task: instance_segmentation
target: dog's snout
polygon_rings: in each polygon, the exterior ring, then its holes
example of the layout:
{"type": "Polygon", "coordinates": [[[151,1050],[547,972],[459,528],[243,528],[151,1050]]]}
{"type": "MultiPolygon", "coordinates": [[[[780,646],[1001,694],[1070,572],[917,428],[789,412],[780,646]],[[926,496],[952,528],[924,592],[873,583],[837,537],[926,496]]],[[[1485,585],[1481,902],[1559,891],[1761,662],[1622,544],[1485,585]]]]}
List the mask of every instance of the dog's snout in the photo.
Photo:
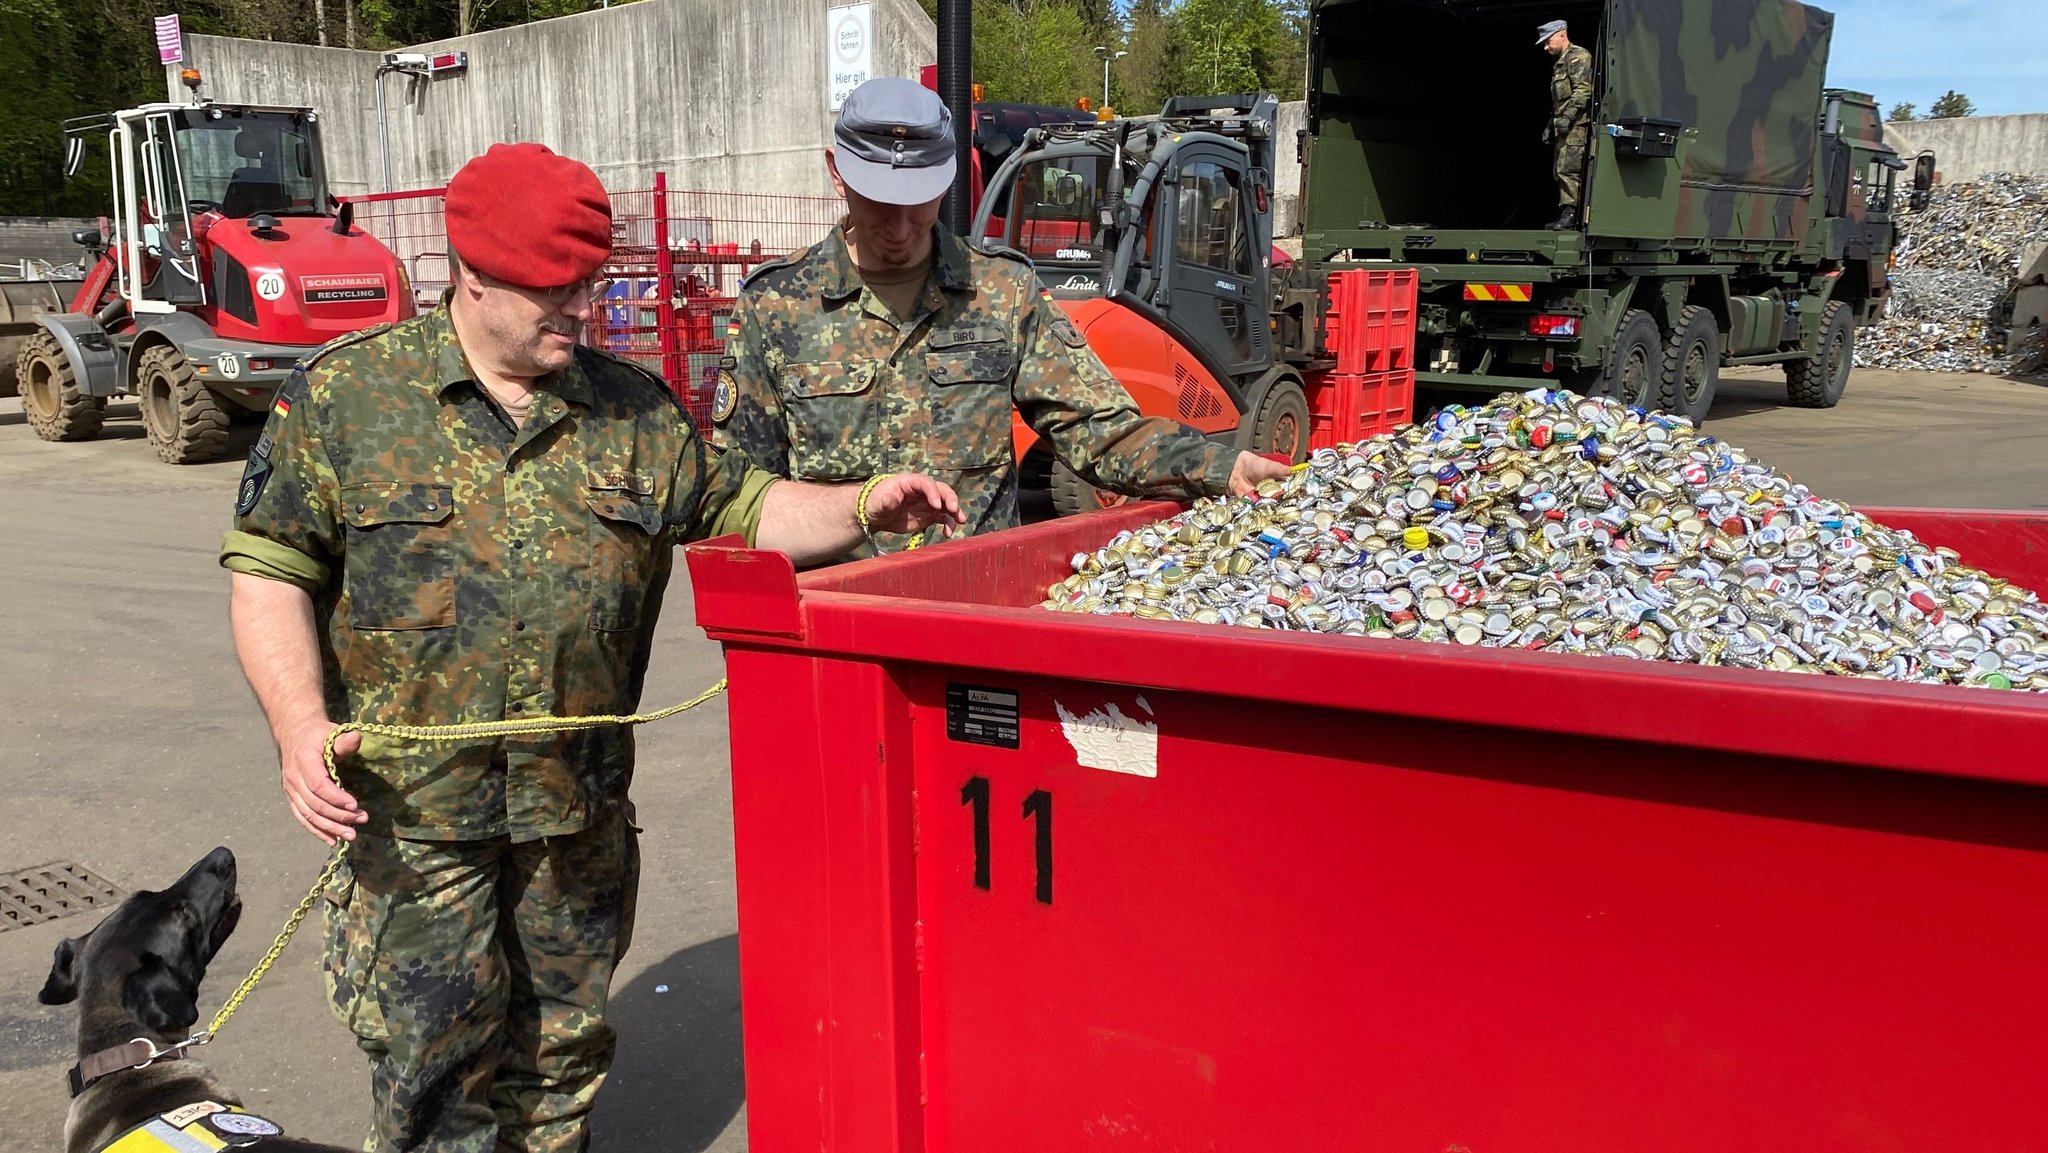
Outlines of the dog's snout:
{"type": "Polygon", "coordinates": [[[224,845],[216,848],[203,860],[207,871],[224,878],[233,878],[236,874],[236,860],[232,851],[224,845]]]}

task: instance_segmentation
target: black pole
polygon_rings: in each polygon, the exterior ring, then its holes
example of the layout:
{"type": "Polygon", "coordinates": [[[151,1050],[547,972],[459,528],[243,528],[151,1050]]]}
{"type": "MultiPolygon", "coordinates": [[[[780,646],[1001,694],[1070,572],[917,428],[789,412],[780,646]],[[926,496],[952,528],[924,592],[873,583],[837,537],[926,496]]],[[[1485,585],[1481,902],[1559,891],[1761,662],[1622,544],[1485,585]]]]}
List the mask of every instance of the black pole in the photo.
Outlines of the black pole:
{"type": "Polygon", "coordinates": [[[937,21],[938,89],[952,116],[959,170],[942,206],[941,223],[959,236],[969,231],[970,219],[973,138],[971,0],[939,0],[937,21]]]}

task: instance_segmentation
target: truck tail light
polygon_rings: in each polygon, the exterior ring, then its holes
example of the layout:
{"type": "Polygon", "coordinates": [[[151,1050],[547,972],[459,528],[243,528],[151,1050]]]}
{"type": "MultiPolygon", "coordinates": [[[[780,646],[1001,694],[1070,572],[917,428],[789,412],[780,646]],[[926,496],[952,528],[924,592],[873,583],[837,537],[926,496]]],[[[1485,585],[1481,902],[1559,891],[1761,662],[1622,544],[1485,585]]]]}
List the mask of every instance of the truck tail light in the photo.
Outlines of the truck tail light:
{"type": "Polygon", "coordinates": [[[1539,313],[1531,317],[1528,324],[1528,331],[1530,335],[1544,338],[1575,337],[1578,332],[1579,320],[1577,316],[1561,314],[1543,314],[1539,313]]]}

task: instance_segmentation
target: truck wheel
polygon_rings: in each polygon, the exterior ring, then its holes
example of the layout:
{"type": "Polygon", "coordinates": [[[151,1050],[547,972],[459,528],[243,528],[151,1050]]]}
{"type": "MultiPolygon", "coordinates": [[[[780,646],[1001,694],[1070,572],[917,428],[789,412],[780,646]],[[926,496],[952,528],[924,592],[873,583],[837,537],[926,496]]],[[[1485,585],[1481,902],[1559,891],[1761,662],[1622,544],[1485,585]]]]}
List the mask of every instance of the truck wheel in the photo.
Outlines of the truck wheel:
{"type": "Polygon", "coordinates": [[[1854,325],[1849,308],[1842,301],[1832,301],[1824,309],[1820,328],[1819,354],[1811,360],[1786,363],[1789,401],[1793,406],[1818,409],[1835,407],[1844,393],[1853,364],[1854,325]]]}
{"type": "Polygon", "coordinates": [[[1664,346],[1659,406],[1666,412],[1688,418],[1697,424],[1705,420],[1717,385],[1720,353],[1720,336],[1717,323],[1711,311],[1701,306],[1689,306],[1681,312],[1677,327],[1664,346]]]}
{"type": "Polygon", "coordinates": [[[1114,507],[1128,503],[1132,498],[1127,495],[1102,490],[1091,485],[1062,463],[1055,462],[1051,471],[1049,486],[1049,496],[1056,515],[1064,517],[1114,507]]]}
{"type": "Polygon", "coordinates": [[[230,417],[220,400],[199,379],[184,355],[172,345],[159,345],[144,352],[137,362],[136,390],[148,438],[161,460],[175,465],[217,460],[226,449],[230,417]]]}
{"type": "Polygon", "coordinates": [[[1249,450],[1259,454],[1280,453],[1286,455],[1292,463],[1299,463],[1307,458],[1310,429],[1310,415],[1305,395],[1300,384],[1290,379],[1283,379],[1275,382],[1260,401],[1253,422],[1249,450]]]}
{"type": "Polygon", "coordinates": [[[80,441],[98,436],[104,421],[106,398],[87,396],[78,389],[70,363],[54,336],[45,329],[28,338],[17,355],[17,374],[26,419],[38,437],[47,441],[80,441]]]}
{"type": "Polygon", "coordinates": [[[1650,410],[1659,407],[1664,357],[1662,336],[1651,314],[1642,310],[1631,310],[1623,316],[1606,368],[1587,388],[1588,395],[1612,399],[1628,406],[1650,410]]]}

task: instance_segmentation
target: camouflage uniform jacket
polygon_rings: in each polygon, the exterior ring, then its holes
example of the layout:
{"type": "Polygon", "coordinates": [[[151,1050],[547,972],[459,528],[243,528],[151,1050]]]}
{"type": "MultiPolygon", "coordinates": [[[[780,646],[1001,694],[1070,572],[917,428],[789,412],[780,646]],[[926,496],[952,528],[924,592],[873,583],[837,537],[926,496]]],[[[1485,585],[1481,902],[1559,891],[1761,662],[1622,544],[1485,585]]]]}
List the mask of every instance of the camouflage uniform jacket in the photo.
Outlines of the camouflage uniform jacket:
{"type": "MultiPolygon", "coordinates": [[[[927,472],[957,490],[965,520],[958,536],[1019,524],[1011,415],[1013,406],[1074,472],[1102,489],[1185,498],[1225,493],[1236,453],[1173,421],[1138,416],[1133,400],[1041,287],[1028,260],[1008,250],[973,247],[939,228],[934,266],[910,318],[902,321],[858,276],[841,227],[809,250],[763,267],[749,279],[735,306],[714,414],[713,444],[745,453],[755,466],[791,479],[837,483],[900,470],[927,472]]],[[[857,549],[856,557],[899,550],[906,538],[882,534],[857,549]]]]}
{"type": "MultiPolygon", "coordinates": [[[[637,705],[675,542],[727,531],[752,532],[769,478],[706,446],[659,380],[621,360],[580,347],[571,366],[541,379],[526,423],[515,430],[473,379],[444,307],[414,319],[340,340],[313,356],[287,382],[248,464],[220,561],[232,570],[290,582],[312,595],[330,718],[415,725],[536,716],[628,713],[637,705]]],[[[361,756],[343,764],[340,779],[371,817],[365,831],[382,836],[456,841],[508,835],[520,841],[577,831],[623,801],[632,767],[631,731],[611,729],[456,746],[366,739],[361,756]]]]}
{"type": "Polygon", "coordinates": [[[1572,130],[1589,126],[1593,107],[1593,61],[1589,50],[1571,43],[1555,62],[1551,79],[1552,131],[1557,140],[1563,141],[1572,130]]]}

